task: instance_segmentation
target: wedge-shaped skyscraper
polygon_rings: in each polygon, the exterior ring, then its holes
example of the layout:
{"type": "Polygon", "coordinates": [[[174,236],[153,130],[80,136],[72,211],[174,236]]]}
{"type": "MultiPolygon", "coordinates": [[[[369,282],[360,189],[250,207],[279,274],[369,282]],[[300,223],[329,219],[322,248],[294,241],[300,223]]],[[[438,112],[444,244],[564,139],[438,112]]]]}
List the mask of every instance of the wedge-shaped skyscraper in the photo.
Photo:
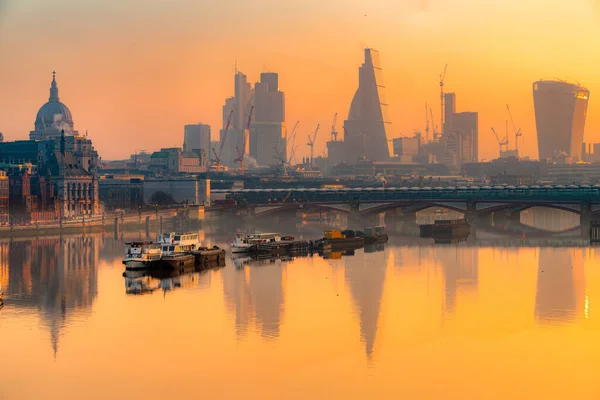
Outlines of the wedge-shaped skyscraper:
{"type": "Polygon", "coordinates": [[[385,125],[390,123],[387,117],[387,105],[384,95],[384,89],[378,51],[368,48],[365,51],[365,61],[359,69],[359,85],[351,104],[348,118],[344,123],[344,137],[346,149],[346,162],[353,162],[362,157],[374,161],[386,161],[390,158],[385,125]]]}
{"type": "Polygon", "coordinates": [[[580,86],[560,81],[538,81],[533,84],[533,91],[539,155],[540,160],[551,158],[559,153],[563,152],[576,161],[582,160],[582,147],[585,122],[590,91],[580,86]]]}

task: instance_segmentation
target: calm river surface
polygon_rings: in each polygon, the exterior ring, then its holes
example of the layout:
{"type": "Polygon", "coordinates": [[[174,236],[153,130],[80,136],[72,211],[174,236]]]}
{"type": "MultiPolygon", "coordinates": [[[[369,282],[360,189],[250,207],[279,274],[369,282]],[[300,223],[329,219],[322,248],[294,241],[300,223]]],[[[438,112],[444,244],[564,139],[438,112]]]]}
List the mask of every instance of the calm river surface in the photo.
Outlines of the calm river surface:
{"type": "MultiPolygon", "coordinates": [[[[453,245],[441,245],[405,234],[393,234],[384,249],[357,250],[354,255],[334,255],[329,260],[316,256],[285,261],[249,262],[228,258],[226,267],[165,280],[144,278],[138,284],[154,291],[141,295],[127,294],[133,283],[122,276],[123,240],[137,238],[138,233],[115,239],[110,233],[0,241],[0,280],[4,304],[0,312],[0,399],[208,398],[285,399],[335,398],[486,399],[524,398],[586,399],[600,397],[597,363],[600,356],[600,250],[579,245],[576,239],[562,239],[535,231],[520,235],[495,229],[477,233],[475,240],[453,245]]],[[[209,244],[226,244],[231,234],[205,234],[209,244]]]]}

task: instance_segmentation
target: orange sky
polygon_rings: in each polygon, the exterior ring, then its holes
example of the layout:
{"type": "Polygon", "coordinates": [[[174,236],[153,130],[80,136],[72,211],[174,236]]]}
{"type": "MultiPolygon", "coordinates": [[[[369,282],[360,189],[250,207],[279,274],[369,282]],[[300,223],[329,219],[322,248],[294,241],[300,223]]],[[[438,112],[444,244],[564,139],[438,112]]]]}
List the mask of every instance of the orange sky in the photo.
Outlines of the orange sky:
{"type": "MultiPolygon", "coordinates": [[[[363,58],[362,47],[369,46],[380,50],[392,125],[388,136],[408,135],[425,126],[424,102],[432,104],[435,120],[439,119],[439,74],[447,62],[446,90],[457,92],[457,110],[480,112],[480,158],[497,157],[497,146],[489,126],[502,132],[507,114],[505,104],[509,102],[517,125],[523,129],[526,155],[537,157],[531,83],[543,77],[578,81],[592,91],[584,140],[600,141],[600,123],[594,94],[600,91],[600,21],[597,0],[372,0],[367,2],[354,0],[179,0],[137,0],[72,2],[67,0],[0,0],[0,129],[8,140],[27,138],[39,107],[47,100],[52,70],[56,70],[61,100],[71,108],[77,130],[88,131],[103,159],[122,158],[136,150],[182,145],[184,124],[203,121],[213,126],[213,138],[219,129],[223,99],[233,93],[233,65],[236,57],[239,68],[255,82],[263,71],[279,72],[281,89],[286,92],[286,117],[289,125],[300,119],[297,156],[309,154],[303,138],[319,124],[329,128],[334,112],[339,112],[339,129],[357,85],[357,70],[363,58]]],[[[321,154],[328,136],[326,128],[319,135],[316,154],[321,154]]]]}

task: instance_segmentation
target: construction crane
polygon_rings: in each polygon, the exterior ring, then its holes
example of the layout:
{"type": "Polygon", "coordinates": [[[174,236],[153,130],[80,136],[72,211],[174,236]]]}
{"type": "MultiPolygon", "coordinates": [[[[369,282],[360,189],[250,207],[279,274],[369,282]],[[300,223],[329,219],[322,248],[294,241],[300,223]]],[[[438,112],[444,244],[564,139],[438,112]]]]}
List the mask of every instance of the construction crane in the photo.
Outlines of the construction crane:
{"type": "Polygon", "coordinates": [[[332,141],[337,141],[337,137],[338,133],[336,130],[337,114],[336,112],[334,115],[334,116],[331,129],[331,133],[332,141]]]}
{"type": "Polygon", "coordinates": [[[314,167],[314,159],[313,161],[314,155],[314,146],[316,139],[320,126],[320,124],[318,124],[312,138],[308,135],[308,142],[307,144],[310,148],[310,164],[311,168],[314,167]]]}
{"type": "Polygon", "coordinates": [[[246,127],[246,129],[244,130],[241,142],[241,147],[239,143],[236,147],[237,157],[234,162],[240,162],[240,175],[244,175],[244,157],[245,157],[248,138],[251,121],[252,115],[254,108],[253,104],[249,111],[246,127]]]}
{"type": "Polygon", "coordinates": [[[218,154],[216,150],[212,148],[215,159],[211,160],[212,162],[216,163],[217,170],[220,170],[221,164],[221,158],[222,152],[224,147],[230,124],[234,112],[233,108],[229,114],[225,128],[220,142],[218,154]]]}
{"type": "Polygon", "coordinates": [[[503,152],[502,146],[506,146],[506,150],[508,147],[508,138],[506,137],[505,136],[504,140],[501,140],[493,127],[491,129],[496,138],[498,142],[499,148],[499,156],[501,156],[503,152]]]}
{"type": "Polygon", "coordinates": [[[425,105],[425,109],[426,125],[425,131],[426,133],[426,139],[425,143],[428,143],[429,141],[429,135],[430,129],[429,125],[428,106],[426,101],[425,105]]]}
{"type": "Polygon", "coordinates": [[[299,126],[299,121],[297,121],[294,125],[292,129],[291,133],[289,136],[290,140],[286,144],[286,146],[289,142],[290,146],[290,152],[291,156],[289,158],[288,164],[291,163],[292,157],[294,153],[295,140],[297,127],[299,126]]]}
{"type": "Polygon", "coordinates": [[[517,130],[516,126],[513,119],[511,111],[508,104],[506,104],[506,105],[513,129],[515,136],[515,150],[518,158],[518,138],[523,136],[520,128],[517,130]]]}
{"type": "Polygon", "coordinates": [[[448,64],[446,64],[444,70],[442,74],[440,74],[440,79],[439,83],[440,87],[440,98],[441,114],[440,119],[441,123],[440,128],[443,134],[444,128],[444,81],[447,69],[448,64]]]}
{"type": "Polygon", "coordinates": [[[438,140],[438,136],[439,136],[438,132],[436,132],[437,128],[434,123],[434,119],[433,115],[432,108],[429,108],[430,115],[431,119],[432,128],[433,140],[436,141],[438,140]]]}

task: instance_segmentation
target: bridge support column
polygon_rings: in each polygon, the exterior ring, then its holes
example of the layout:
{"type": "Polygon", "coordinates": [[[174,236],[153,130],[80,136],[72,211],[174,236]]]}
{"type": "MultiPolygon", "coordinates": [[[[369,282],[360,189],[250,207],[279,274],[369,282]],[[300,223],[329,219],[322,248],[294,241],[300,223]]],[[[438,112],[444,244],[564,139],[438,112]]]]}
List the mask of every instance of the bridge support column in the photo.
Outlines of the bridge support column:
{"type": "Polygon", "coordinates": [[[146,236],[148,239],[150,236],[150,216],[146,216],[145,220],[145,224],[146,236]]]}
{"type": "Polygon", "coordinates": [[[473,202],[468,202],[466,205],[466,210],[464,214],[465,218],[466,221],[470,223],[475,223],[477,220],[479,216],[476,208],[476,204],[473,202]]]}
{"type": "Polygon", "coordinates": [[[591,204],[589,203],[585,203],[581,205],[580,221],[581,231],[582,238],[589,237],[592,217],[591,204]]]}
{"type": "Polygon", "coordinates": [[[360,228],[361,220],[360,210],[359,206],[359,202],[360,201],[356,200],[350,202],[350,210],[348,216],[348,227],[351,228],[360,228]]]}

